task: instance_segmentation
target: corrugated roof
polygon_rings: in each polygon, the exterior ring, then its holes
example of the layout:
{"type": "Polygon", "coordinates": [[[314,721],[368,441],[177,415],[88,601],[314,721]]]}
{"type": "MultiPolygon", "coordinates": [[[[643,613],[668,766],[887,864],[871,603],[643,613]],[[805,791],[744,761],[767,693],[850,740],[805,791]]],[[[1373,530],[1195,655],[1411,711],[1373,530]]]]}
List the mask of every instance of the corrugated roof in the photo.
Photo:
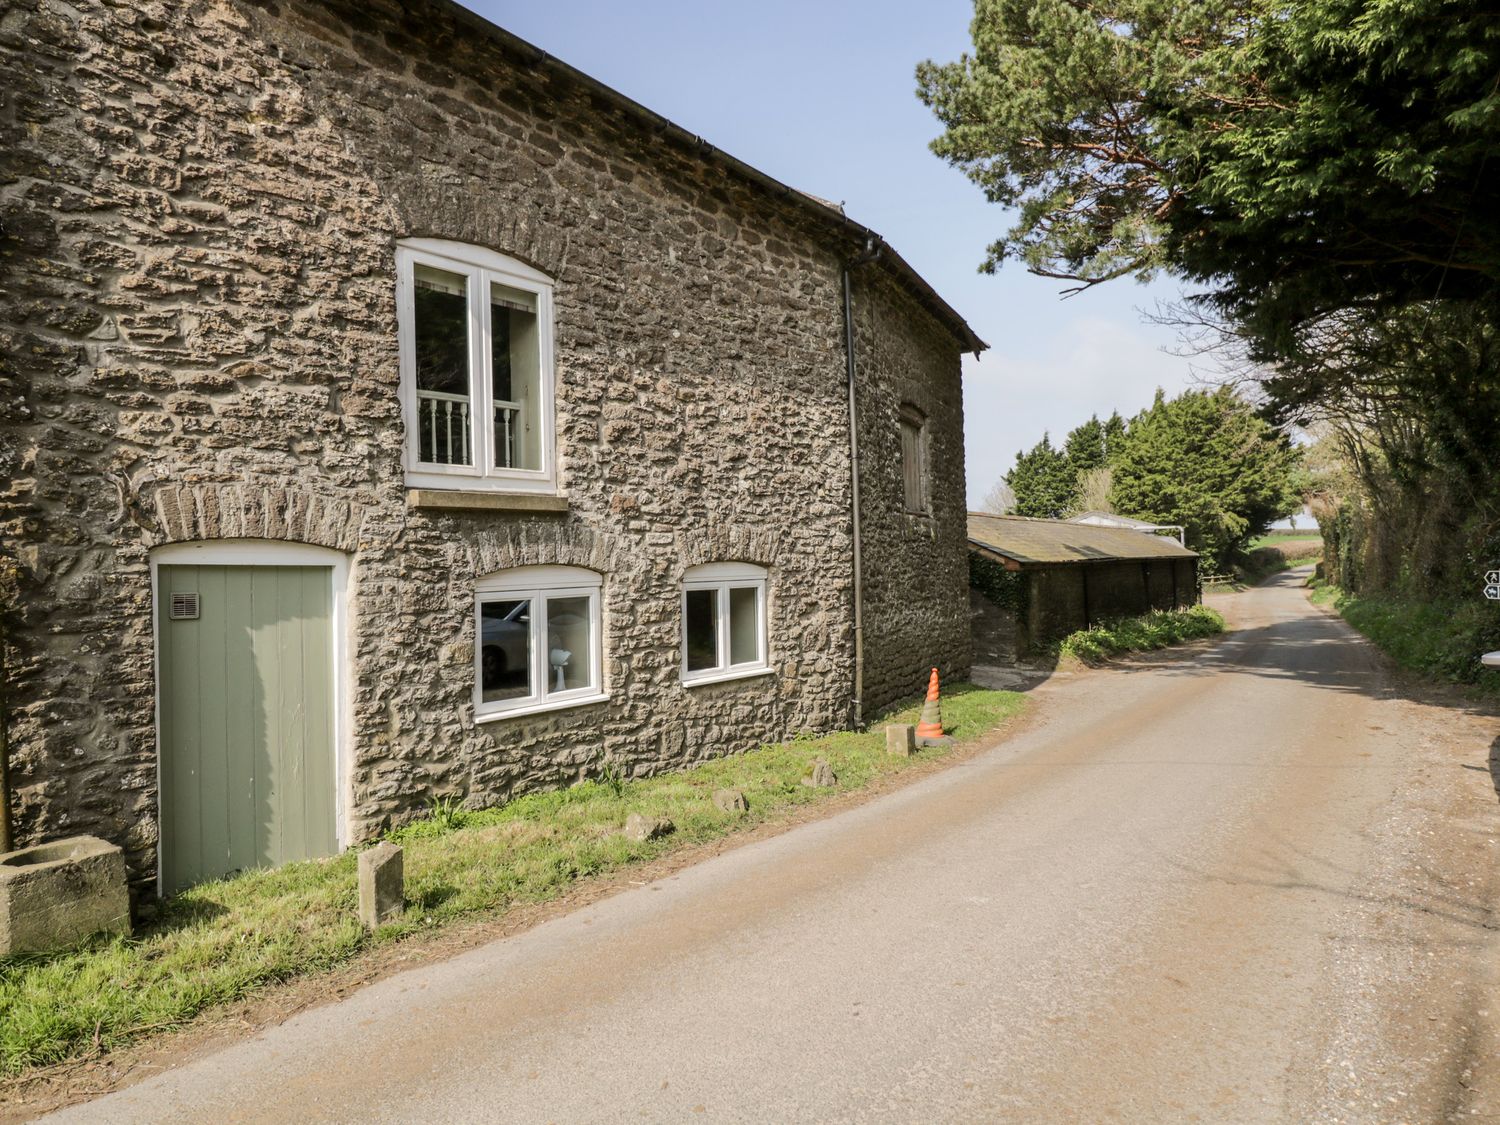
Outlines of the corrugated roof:
{"type": "Polygon", "coordinates": [[[533,66],[616,107],[659,138],[669,138],[687,150],[713,160],[774,198],[784,198],[801,204],[830,224],[881,250],[877,263],[885,269],[949,330],[966,351],[976,355],[989,348],[961,316],[878,233],[848,217],[841,206],[789,186],[733,156],[609,86],[571,66],[463,6],[458,0],[427,0],[433,7],[443,9],[456,21],[526,59],[533,66]]]}
{"type": "Polygon", "coordinates": [[[1000,556],[1023,566],[1065,563],[1164,558],[1196,558],[1196,554],[1167,537],[1119,528],[1016,516],[1001,516],[970,512],[968,516],[968,536],[971,546],[1000,556]]]}
{"type": "Polygon", "coordinates": [[[1068,522],[1075,523],[1088,522],[1094,520],[1104,521],[1104,525],[1113,524],[1119,526],[1141,530],[1150,530],[1162,526],[1145,521],[1103,511],[1091,510],[1069,518],[1068,522]]]}

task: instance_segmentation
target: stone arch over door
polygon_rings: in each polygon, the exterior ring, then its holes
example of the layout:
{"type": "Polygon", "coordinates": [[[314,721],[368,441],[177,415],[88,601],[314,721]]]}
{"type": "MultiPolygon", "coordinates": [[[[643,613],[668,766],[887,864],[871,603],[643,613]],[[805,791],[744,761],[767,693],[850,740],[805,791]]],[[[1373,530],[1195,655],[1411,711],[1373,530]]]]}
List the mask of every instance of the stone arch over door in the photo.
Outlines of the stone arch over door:
{"type": "Polygon", "coordinates": [[[154,495],[158,526],[151,547],[190,541],[255,539],[300,543],[350,553],[357,551],[364,509],[349,500],[303,489],[270,487],[250,484],[163,485],[154,495]]]}

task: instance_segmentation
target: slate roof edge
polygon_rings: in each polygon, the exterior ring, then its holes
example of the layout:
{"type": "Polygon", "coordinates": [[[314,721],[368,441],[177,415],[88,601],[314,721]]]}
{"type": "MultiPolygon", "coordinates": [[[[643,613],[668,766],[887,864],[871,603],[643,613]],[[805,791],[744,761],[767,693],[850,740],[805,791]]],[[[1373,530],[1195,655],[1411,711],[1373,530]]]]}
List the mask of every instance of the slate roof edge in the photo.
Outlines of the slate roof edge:
{"type": "Polygon", "coordinates": [[[1087,557],[1060,559],[1036,559],[1030,556],[1015,554],[993,544],[969,537],[967,541],[969,548],[983,553],[995,555],[1029,567],[1087,565],[1127,562],[1182,560],[1201,557],[1197,553],[1190,551],[1186,554],[1146,555],[1135,556],[1115,555],[1104,557],[1087,557]]]}
{"type": "Polygon", "coordinates": [[[839,225],[860,240],[871,240],[881,248],[880,259],[921,304],[938,318],[968,352],[977,355],[989,347],[957,312],[878,233],[850,218],[839,208],[778,180],[722,150],[647,107],[466,8],[455,0],[426,0],[459,22],[481,33],[513,53],[531,56],[532,63],[604,100],[660,134],[667,135],[690,150],[695,149],[757,187],[784,198],[835,225],[839,225]]]}

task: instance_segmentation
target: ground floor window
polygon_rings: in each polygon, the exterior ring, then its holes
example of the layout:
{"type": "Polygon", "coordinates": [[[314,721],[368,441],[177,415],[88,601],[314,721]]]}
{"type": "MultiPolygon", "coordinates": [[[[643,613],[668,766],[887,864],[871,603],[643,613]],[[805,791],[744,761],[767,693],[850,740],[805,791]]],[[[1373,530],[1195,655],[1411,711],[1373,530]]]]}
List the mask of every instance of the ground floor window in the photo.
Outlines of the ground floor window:
{"type": "Polygon", "coordinates": [[[476,589],[476,668],[475,713],[478,719],[577,705],[605,698],[602,682],[600,595],[602,577],[594,571],[574,567],[540,566],[502,571],[480,580],[476,589]]]}
{"type": "Polygon", "coordinates": [[[763,567],[742,563],[716,563],[690,568],[684,576],[682,591],[682,620],[683,636],[681,669],[683,682],[690,684],[763,673],[768,670],[766,618],[767,571],[763,567]]]}

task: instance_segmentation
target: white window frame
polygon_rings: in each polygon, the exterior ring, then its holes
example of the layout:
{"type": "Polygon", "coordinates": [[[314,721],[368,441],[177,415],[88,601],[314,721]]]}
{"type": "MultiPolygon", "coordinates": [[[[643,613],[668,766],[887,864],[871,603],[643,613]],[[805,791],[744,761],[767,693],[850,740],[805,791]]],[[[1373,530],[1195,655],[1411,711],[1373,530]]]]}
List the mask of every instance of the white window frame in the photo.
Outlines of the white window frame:
{"type": "Polygon", "coordinates": [[[680,674],[683,685],[692,686],[770,674],[767,601],[768,571],[763,567],[746,563],[712,563],[692,567],[685,572],[681,586],[680,607],[681,621],[680,674]],[[713,668],[688,670],[687,597],[690,591],[717,590],[716,607],[717,660],[713,668]],[[731,665],[729,661],[730,647],[730,589],[754,588],[757,596],[757,657],[755,661],[731,665]]]}
{"type": "Polygon", "coordinates": [[[398,337],[401,405],[405,430],[403,461],[406,488],[504,491],[557,494],[555,435],[555,373],[554,369],[552,279],[522,262],[481,247],[443,239],[405,239],[396,246],[398,337]],[[419,462],[418,413],[415,349],[414,266],[423,265],[466,276],[469,308],[470,432],[472,465],[449,465],[419,462]],[[535,470],[493,468],[493,392],[489,291],[491,282],[536,295],[539,361],[537,420],[542,467],[535,470]]]}
{"type": "Polygon", "coordinates": [[[473,692],[474,717],[477,723],[608,701],[602,675],[603,634],[600,601],[603,578],[597,572],[574,566],[527,566],[486,575],[476,583],[473,610],[474,635],[473,692]],[[530,674],[529,691],[526,697],[486,702],[483,698],[482,603],[486,601],[530,599],[532,604],[528,644],[530,674]],[[556,691],[548,689],[549,666],[545,626],[547,601],[568,597],[589,598],[590,650],[587,655],[591,683],[585,687],[556,691]]]}

